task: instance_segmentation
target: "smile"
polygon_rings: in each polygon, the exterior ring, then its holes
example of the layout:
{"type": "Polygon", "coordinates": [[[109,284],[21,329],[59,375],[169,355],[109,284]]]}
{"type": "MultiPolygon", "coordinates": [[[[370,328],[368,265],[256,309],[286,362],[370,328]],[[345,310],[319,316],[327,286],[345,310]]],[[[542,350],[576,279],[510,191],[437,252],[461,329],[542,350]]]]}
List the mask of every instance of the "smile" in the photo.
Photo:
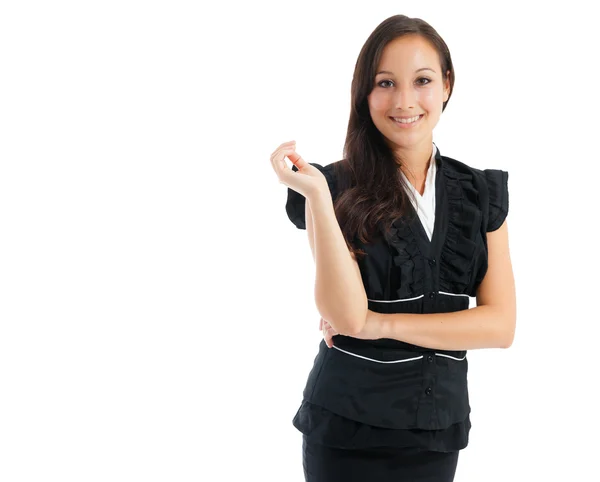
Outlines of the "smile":
{"type": "Polygon", "coordinates": [[[414,126],[419,123],[423,115],[419,115],[421,116],[416,117],[414,121],[409,123],[405,122],[407,121],[401,122],[392,117],[389,118],[399,127],[402,128],[409,128],[414,126]]]}

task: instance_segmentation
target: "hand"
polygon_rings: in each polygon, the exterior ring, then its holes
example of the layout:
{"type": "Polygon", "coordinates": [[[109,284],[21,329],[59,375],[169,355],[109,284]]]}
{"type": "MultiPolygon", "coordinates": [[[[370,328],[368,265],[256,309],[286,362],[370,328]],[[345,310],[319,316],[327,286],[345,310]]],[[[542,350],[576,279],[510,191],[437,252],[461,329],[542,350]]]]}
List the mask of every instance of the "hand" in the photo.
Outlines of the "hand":
{"type": "Polygon", "coordinates": [[[326,344],[329,348],[333,348],[333,339],[332,341],[333,336],[337,335],[338,333],[329,323],[329,322],[325,320],[321,317],[320,319],[319,328],[323,333],[324,339],[326,344]]]}
{"type": "MultiPolygon", "coordinates": [[[[354,338],[368,340],[377,339],[381,338],[379,329],[380,327],[380,318],[378,317],[379,313],[367,310],[367,316],[363,328],[359,333],[352,335],[346,335],[354,338]]],[[[329,323],[329,322],[321,317],[320,319],[319,328],[323,333],[326,344],[329,348],[333,347],[333,337],[339,334],[329,323]]]]}
{"type": "Polygon", "coordinates": [[[289,141],[280,145],[271,155],[270,159],[273,167],[281,183],[301,194],[308,199],[316,193],[320,191],[330,193],[326,178],[321,171],[304,160],[295,150],[296,145],[294,141],[289,141]],[[298,169],[298,171],[294,171],[288,167],[285,161],[286,156],[298,169]]]}

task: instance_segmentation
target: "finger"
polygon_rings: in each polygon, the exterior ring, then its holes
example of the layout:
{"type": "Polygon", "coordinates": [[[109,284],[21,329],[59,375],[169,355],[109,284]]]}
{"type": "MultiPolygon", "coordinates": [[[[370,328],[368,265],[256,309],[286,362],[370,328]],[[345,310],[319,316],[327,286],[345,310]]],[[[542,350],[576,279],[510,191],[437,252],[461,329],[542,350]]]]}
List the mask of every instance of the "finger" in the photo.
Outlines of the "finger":
{"type": "Polygon", "coordinates": [[[303,160],[299,154],[295,151],[295,147],[287,147],[276,150],[271,156],[271,162],[276,164],[282,168],[286,168],[285,158],[288,157],[297,167],[300,159],[301,166],[303,161],[303,160]]]}
{"type": "Polygon", "coordinates": [[[281,144],[280,145],[278,148],[278,149],[290,146],[295,146],[296,142],[295,140],[290,140],[292,141],[288,141],[281,144]]]}
{"type": "Polygon", "coordinates": [[[272,155],[276,153],[275,152],[279,151],[280,149],[288,147],[293,146],[295,147],[296,143],[296,141],[289,141],[281,144],[273,151],[272,155]]]}
{"type": "Polygon", "coordinates": [[[295,149],[296,145],[295,141],[290,141],[280,145],[279,147],[272,152],[271,157],[272,158],[285,149],[295,149]]]}
{"type": "Polygon", "coordinates": [[[279,183],[283,183],[284,176],[288,175],[283,173],[291,170],[287,165],[285,161],[285,157],[294,155],[295,151],[290,148],[285,149],[281,149],[274,152],[271,156],[270,161],[275,172],[279,179],[279,183]]]}
{"type": "Polygon", "coordinates": [[[292,150],[291,154],[287,156],[294,165],[299,169],[301,169],[306,166],[306,162],[300,155],[295,152],[295,150],[292,150]]]}
{"type": "Polygon", "coordinates": [[[276,150],[271,156],[271,163],[278,174],[282,170],[288,170],[289,168],[285,162],[285,158],[288,157],[293,164],[299,169],[301,169],[307,165],[306,161],[295,151],[295,147],[289,147],[276,150]]]}
{"type": "Polygon", "coordinates": [[[284,179],[285,176],[284,171],[289,170],[283,158],[278,160],[275,156],[272,156],[270,160],[273,170],[274,170],[280,184],[287,185],[284,179]]]}

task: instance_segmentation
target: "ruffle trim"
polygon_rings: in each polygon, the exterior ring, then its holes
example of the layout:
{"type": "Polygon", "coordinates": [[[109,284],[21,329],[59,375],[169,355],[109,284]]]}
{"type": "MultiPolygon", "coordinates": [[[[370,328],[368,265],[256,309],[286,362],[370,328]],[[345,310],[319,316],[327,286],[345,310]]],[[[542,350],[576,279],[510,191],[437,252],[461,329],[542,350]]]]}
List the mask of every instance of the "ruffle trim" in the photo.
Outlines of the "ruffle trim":
{"type": "MultiPolygon", "coordinates": [[[[474,183],[473,174],[456,172],[444,166],[438,173],[445,176],[445,187],[448,206],[448,225],[440,260],[440,287],[443,291],[473,295],[469,290],[473,284],[472,273],[478,259],[477,252],[484,248],[483,244],[475,241],[481,226],[482,215],[479,205],[479,195],[474,183]]],[[[392,224],[388,241],[392,250],[393,262],[401,278],[394,280],[395,295],[398,299],[409,298],[423,293],[425,280],[425,258],[419,248],[417,238],[410,227],[409,222],[400,218],[392,224]]]]}
{"type": "Polygon", "coordinates": [[[442,249],[440,263],[440,286],[442,290],[455,293],[472,294],[467,293],[472,282],[472,273],[477,258],[476,253],[484,247],[474,241],[481,225],[482,214],[479,205],[479,195],[474,183],[473,174],[461,173],[447,169],[443,169],[446,180],[446,185],[448,208],[448,227],[446,235],[446,241],[442,249]]]}
{"type": "Polygon", "coordinates": [[[418,246],[418,242],[411,229],[408,223],[400,218],[394,221],[390,229],[390,238],[388,239],[392,252],[393,263],[400,272],[400,279],[394,282],[400,286],[396,289],[395,296],[399,299],[410,297],[415,293],[422,293],[424,286],[425,267],[424,264],[425,260],[418,246]]]}

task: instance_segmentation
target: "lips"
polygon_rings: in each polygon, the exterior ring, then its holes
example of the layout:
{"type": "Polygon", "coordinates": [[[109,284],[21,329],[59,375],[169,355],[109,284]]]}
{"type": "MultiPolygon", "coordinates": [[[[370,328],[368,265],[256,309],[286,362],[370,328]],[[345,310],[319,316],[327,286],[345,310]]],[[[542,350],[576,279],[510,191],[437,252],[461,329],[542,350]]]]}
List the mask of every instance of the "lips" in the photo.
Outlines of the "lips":
{"type": "Polygon", "coordinates": [[[391,116],[390,119],[393,120],[397,119],[406,120],[411,119],[417,117],[420,119],[423,115],[424,114],[421,114],[417,116],[403,117],[395,117],[391,116]]]}
{"type": "Polygon", "coordinates": [[[425,114],[418,115],[418,119],[413,122],[408,124],[406,123],[401,123],[397,121],[392,117],[390,117],[390,119],[397,127],[406,129],[414,126],[419,123],[422,118],[425,114]]]}

